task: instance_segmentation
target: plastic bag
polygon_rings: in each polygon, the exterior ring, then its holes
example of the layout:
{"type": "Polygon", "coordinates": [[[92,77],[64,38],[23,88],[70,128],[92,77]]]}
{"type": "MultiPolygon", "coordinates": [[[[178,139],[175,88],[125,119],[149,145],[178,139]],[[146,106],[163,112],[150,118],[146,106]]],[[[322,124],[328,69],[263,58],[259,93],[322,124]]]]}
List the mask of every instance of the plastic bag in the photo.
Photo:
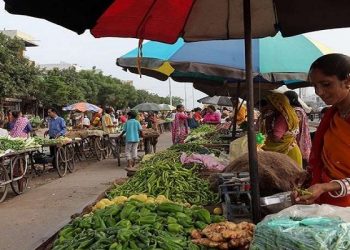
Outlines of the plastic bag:
{"type": "Polygon", "coordinates": [[[334,206],[326,204],[321,205],[315,204],[313,205],[295,205],[283,210],[276,214],[275,214],[265,218],[267,219],[273,217],[291,216],[294,217],[304,217],[317,216],[339,218],[345,222],[346,222],[350,223],[350,209],[345,207],[334,206]]]}
{"type": "Polygon", "coordinates": [[[326,205],[313,205],[309,206],[301,205],[297,205],[286,209],[276,214],[267,217],[257,225],[252,243],[250,249],[255,250],[279,249],[280,250],[323,250],[334,249],[341,250],[350,249],[350,233],[349,212],[344,208],[326,205]],[[346,218],[345,222],[342,218],[346,218]]]}
{"type": "Polygon", "coordinates": [[[246,135],[244,136],[239,138],[235,140],[230,143],[230,147],[229,158],[231,162],[235,160],[241,156],[248,152],[248,139],[246,135]]]}

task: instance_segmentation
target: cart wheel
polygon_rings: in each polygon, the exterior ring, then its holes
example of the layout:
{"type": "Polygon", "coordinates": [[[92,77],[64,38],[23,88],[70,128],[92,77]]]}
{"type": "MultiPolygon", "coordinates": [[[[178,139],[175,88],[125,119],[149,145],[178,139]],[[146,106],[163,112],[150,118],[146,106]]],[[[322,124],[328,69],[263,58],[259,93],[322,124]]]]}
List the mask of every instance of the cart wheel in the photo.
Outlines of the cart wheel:
{"type": "Polygon", "coordinates": [[[67,171],[66,153],[65,152],[64,147],[58,147],[56,151],[55,158],[55,163],[54,161],[55,167],[58,173],[59,177],[64,177],[67,171]]]}
{"type": "Polygon", "coordinates": [[[4,201],[7,195],[8,189],[8,184],[1,184],[7,182],[9,180],[8,175],[6,168],[2,165],[0,165],[0,203],[4,201]]]}
{"type": "Polygon", "coordinates": [[[75,154],[74,147],[73,145],[69,145],[65,147],[66,153],[67,167],[69,172],[72,173],[74,171],[75,165],[75,154]]]}
{"type": "Polygon", "coordinates": [[[94,141],[94,149],[97,160],[99,161],[103,160],[104,155],[102,146],[101,142],[101,138],[97,137],[96,137],[94,141]]]}
{"type": "Polygon", "coordinates": [[[91,140],[88,138],[84,139],[83,139],[80,144],[80,148],[82,155],[85,159],[91,158],[91,149],[90,151],[91,144],[91,140]]]}
{"type": "Polygon", "coordinates": [[[28,185],[29,179],[25,172],[26,170],[26,164],[27,164],[26,160],[24,156],[17,156],[11,163],[11,167],[13,170],[11,174],[11,179],[24,175],[20,180],[10,182],[11,187],[14,193],[18,195],[22,194],[24,192],[28,185]]]}

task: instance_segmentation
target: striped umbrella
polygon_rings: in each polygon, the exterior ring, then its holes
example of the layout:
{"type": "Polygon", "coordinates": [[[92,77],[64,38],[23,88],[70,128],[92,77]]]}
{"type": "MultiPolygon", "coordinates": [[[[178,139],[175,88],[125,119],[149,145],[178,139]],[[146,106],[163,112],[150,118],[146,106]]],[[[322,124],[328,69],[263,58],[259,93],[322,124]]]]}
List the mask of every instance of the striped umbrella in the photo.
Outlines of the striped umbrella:
{"type": "Polygon", "coordinates": [[[63,111],[76,111],[85,112],[89,111],[94,112],[102,112],[102,109],[99,107],[95,105],[85,102],[81,102],[77,103],[67,106],[63,108],[63,111]]]}
{"type": "MultiPolygon", "coordinates": [[[[222,40],[187,43],[180,39],[173,45],[151,41],[143,45],[143,55],[140,66],[139,64],[137,47],[117,60],[117,65],[134,73],[138,73],[138,67],[141,66],[141,73],[161,80],[165,80],[169,77],[176,81],[182,82],[209,83],[223,83],[227,81],[234,83],[245,81],[244,40],[222,40]]],[[[272,38],[253,39],[253,71],[255,83],[274,83],[277,87],[284,84],[291,88],[295,88],[306,85],[307,73],[312,62],[319,57],[323,55],[331,52],[331,50],[320,43],[301,35],[288,38],[283,38],[280,34],[272,38]]],[[[216,87],[213,85],[208,85],[209,88],[216,87]]]]}

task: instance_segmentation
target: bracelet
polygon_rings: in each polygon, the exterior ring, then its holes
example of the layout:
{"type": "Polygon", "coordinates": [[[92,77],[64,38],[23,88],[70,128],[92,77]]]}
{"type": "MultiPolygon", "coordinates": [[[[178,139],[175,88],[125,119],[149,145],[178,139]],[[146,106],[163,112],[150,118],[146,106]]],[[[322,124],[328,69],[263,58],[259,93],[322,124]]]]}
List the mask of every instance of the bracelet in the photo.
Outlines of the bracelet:
{"type": "Polygon", "coordinates": [[[328,192],[329,195],[333,198],[339,198],[345,196],[347,194],[347,190],[345,184],[342,180],[333,180],[330,182],[335,182],[339,184],[341,188],[341,190],[340,191],[328,192]]]}
{"type": "Polygon", "coordinates": [[[346,195],[350,194],[350,178],[347,178],[343,179],[344,184],[345,182],[346,188],[346,195]]]}

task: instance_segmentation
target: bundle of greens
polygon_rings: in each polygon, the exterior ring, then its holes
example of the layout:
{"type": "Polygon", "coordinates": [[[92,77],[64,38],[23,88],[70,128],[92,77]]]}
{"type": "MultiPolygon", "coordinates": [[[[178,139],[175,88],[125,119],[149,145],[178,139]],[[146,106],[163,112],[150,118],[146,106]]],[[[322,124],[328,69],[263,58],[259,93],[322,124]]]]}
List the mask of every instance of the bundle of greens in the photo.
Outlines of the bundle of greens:
{"type": "Polygon", "coordinates": [[[43,123],[43,119],[42,119],[38,116],[33,116],[30,120],[31,125],[35,128],[38,127],[43,123]]]}
{"type": "Polygon", "coordinates": [[[23,139],[25,138],[20,138],[4,137],[0,137],[0,151],[5,152],[3,151],[10,150],[15,151],[19,151],[27,149],[34,148],[40,146],[33,138],[23,139]]]}

